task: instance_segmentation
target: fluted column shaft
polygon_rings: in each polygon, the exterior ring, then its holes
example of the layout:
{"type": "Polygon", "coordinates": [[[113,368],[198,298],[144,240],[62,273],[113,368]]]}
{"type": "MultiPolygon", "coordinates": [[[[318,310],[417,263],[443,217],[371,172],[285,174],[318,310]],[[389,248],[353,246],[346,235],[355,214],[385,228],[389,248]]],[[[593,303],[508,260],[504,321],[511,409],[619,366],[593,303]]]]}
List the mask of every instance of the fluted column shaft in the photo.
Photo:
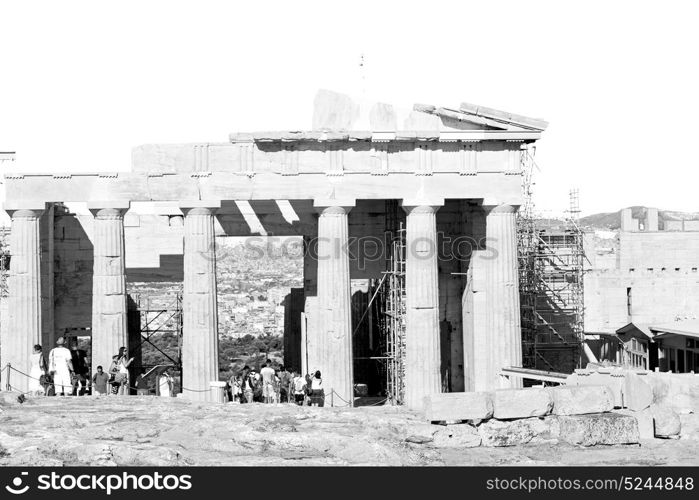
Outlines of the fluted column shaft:
{"type": "Polygon", "coordinates": [[[436,213],[439,207],[432,205],[421,205],[409,206],[403,205],[407,213],[406,224],[406,342],[405,387],[405,404],[413,408],[421,408],[424,396],[440,392],[440,343],[439,320],[438,257],[436,222],[436,213]]]}
{"type": "Polygon", "coordinates": [[[489,389],[521,386],[521,379],[515,378],[507,379],[498,375],[503,367],[522,366],[521,329],[516,232],[516,207],[510,205],[484,206],[486,217],[486,242],[489,257],[484,259],[485,267],[486,310],[485,325],[488,341],[488,362],[485,388],[489,389]]]}
{"type": "MultiPolygon", "coordinates": [[[[41,291],[40,258],[40,220],[43,210],[35,209],[24,209],[11,212],[11,224],[10,247],[12,255],[8,280],[9,293],[8,322],[8,334],[1,347],[3,365],[9,362],[16,369],[29,374],[33,346],[41,343],[41,291]]],[[[10,382],[14,389],[27,392],[29,385],[29,379],[13,371],[10,382]]],[[[2,372],[4,388],[6,372],[2,372]]]]}
{"type": "Polygon", "coordinates": [[[319,309],[318,335],[315,360],[309,360],[311,370],[317,369],[321,371],[326,394],[326,404],[330,404],[330,391],[334,390],[335,394],[332,399],[333,404],[340,406],[348,404],[353,405],[354,394],[353,385],[353,362],[349,256],[348,249],[348,216],[351,206],[324,206],[316,204],[319,213],[318,226],[318,252],[317,290],[319,309]]]}
{"type": "Polygon", "coordinates": [[[93,256],[94,254],[93,275],[92,332],[92,372],[96,370],[97,366],[102,366],[105,371],[109,368],[113,356],[118,353],[120,346],[128,347],[127,303],[125,267],[124,214],[127,208],[123,207],[97,208],[92,210],[94,215],[93,256]]]}
{"type": "Polygon", "coordinates": [[[210,391],[210,382],[218,380],[218,330],[216,264],[214,229],[214,207],[204,207],[182,208],[185,213],[184,228],[184,275],[183,298],[183,341],[182,362],[184,395],[188,400],[213,401],[215,395],[210,391]]]}

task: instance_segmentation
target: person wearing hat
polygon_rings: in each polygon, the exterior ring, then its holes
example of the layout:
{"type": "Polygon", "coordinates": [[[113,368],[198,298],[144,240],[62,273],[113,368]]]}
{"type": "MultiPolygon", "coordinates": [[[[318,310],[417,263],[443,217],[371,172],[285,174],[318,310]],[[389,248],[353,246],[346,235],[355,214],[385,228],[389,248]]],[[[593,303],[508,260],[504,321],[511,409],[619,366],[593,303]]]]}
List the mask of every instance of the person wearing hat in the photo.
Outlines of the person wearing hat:
{"type": "Polygon", "coordinates": [[[49,356],[49,369],[53,377],[55,390],[56,395],[72,395],[73,388],[72,377],[74,371],[72,361],[72,354],[70,350],[65,347],[65,341],[64,337],[60,337],[56,342],[56,347],[51,350],[49,356]]]}

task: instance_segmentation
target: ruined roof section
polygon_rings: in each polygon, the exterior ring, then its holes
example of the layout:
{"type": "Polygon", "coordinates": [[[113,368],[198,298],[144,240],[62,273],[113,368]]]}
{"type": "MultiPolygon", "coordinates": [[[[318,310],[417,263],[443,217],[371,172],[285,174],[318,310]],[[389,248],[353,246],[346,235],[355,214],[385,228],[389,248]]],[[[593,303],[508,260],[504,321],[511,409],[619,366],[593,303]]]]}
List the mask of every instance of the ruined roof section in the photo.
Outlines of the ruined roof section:
{"type": "Polygon", "coordinates": [[[415,104],[414,110],[424,113],[430,113],[447,120],[454,120],[458,122],[468,122],[481,125],[489,129],[510,130],[519,130],[544,131],[549,124],[543,120],[531,118],[506,112],[483,106],[467,103],[462,103],[459,109],[455,109],[422,104],[415,104]]]}
{"type": "Polygon", "coordinates": [[[548,123],[541,119],[536,119],[510,113],[486,107],[463,102],[460,107],[460,111],[465,114],[481,117],[505,124],[518,126],[534,130],[543,131],[547,128],[548,123]]]}
{"type": "Polygon", "coordinates": [[[544,121],[472,104],[464,103],[457,109],[416,103],[411,109],[401,109],[385,103],[361,103],[344,94],[321,89],[315,96],[311,131],[277,131],[246,133],[234,133],[230,135],[230,142],[329,142],[352,141],[470,141],[493,140],[536,140],[548,124],[544,121]]]}

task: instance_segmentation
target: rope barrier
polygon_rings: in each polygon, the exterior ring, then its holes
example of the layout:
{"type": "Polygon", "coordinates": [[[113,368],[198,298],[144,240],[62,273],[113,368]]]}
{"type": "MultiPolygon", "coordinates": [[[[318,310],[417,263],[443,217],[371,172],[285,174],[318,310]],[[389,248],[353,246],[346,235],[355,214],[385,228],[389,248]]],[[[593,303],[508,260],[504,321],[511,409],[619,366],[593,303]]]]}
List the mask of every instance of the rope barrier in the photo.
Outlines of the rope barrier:
{"type": "MultiPolygon", "coordinates": [[[[8,362],[3,369],[7,368],[9,366],[10,369],[30,379],[35,380],[41,382],[42,379],[34,377],[19,370],[12,366],[8,362]]],[[[186,388],[182,388],[183,391],[202,393],[204,392],[208,392],[212,390],[212,388],[202,390],[198,390],[186,388]]],[[[138,390],[140,388],[128,385],[127,387],[134,390],[138,390]]]]}
{"type": "Polygon", "coordinates": [[[10,369],[30,379],[34,380],[41,381],[41,379],[34,377],[25,373],[20,370],[19,370],[14,367],[10,366],[10,369]]]}
{"type": "MultiPolygon", "coordinates": [[[[7,368],[23,376],[40,382],[41,379],[29,375],[7,363],[2,369],[3,371],[7,368]]],[[[333,407],[351,407],[354,405],[343,398],[333,389],[331,389],[330,394],[346,404],[342,405],[333,405],[333,407]]],[[[182,391],[197,393],[203,393],[212,391],[213,388],[198,390],[186,388],[182,387],[182,391]]],[[[24,395],[32,393],[31,391],[23,392],[13,386],[8,384],[8,385],[12,390],[16,390],[24,395]]],[[[385,403],[389,399],[387,398],[378,402],[365,406],[377,406],[385,403]]],[[[128,389],[139,390],[139,388],[127,384],[128,389]]],[[[64,388],[68,386],[60,386],[64,388]]]]}

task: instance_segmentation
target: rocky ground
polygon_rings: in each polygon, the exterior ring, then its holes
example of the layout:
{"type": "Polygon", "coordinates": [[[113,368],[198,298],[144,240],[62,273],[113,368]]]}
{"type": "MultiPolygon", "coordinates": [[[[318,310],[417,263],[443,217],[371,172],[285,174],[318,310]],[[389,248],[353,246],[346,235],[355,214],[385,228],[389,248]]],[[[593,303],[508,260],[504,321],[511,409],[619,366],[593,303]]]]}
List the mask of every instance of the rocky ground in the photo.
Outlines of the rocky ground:
{"type": "Polygon", "coordinates": [[[22,404],[6,401],[0,403],[0,465],[68,466],[73,465],[203,465],[557,465],[699,465],[696,440],[649,440],[637,445],[579,447],[558,443],[536,442],[519,446],[466,448],[457,446],[442,447],[439,440],[431,439],[435,429],[445,427],[426,424],[418,414],[401,408],[382,406],[350,409],[297,407],[293,405],[253,405],[193,403],[176,398],[137,397],[67,398],[54,397],[31,399],[22,404]]]}

